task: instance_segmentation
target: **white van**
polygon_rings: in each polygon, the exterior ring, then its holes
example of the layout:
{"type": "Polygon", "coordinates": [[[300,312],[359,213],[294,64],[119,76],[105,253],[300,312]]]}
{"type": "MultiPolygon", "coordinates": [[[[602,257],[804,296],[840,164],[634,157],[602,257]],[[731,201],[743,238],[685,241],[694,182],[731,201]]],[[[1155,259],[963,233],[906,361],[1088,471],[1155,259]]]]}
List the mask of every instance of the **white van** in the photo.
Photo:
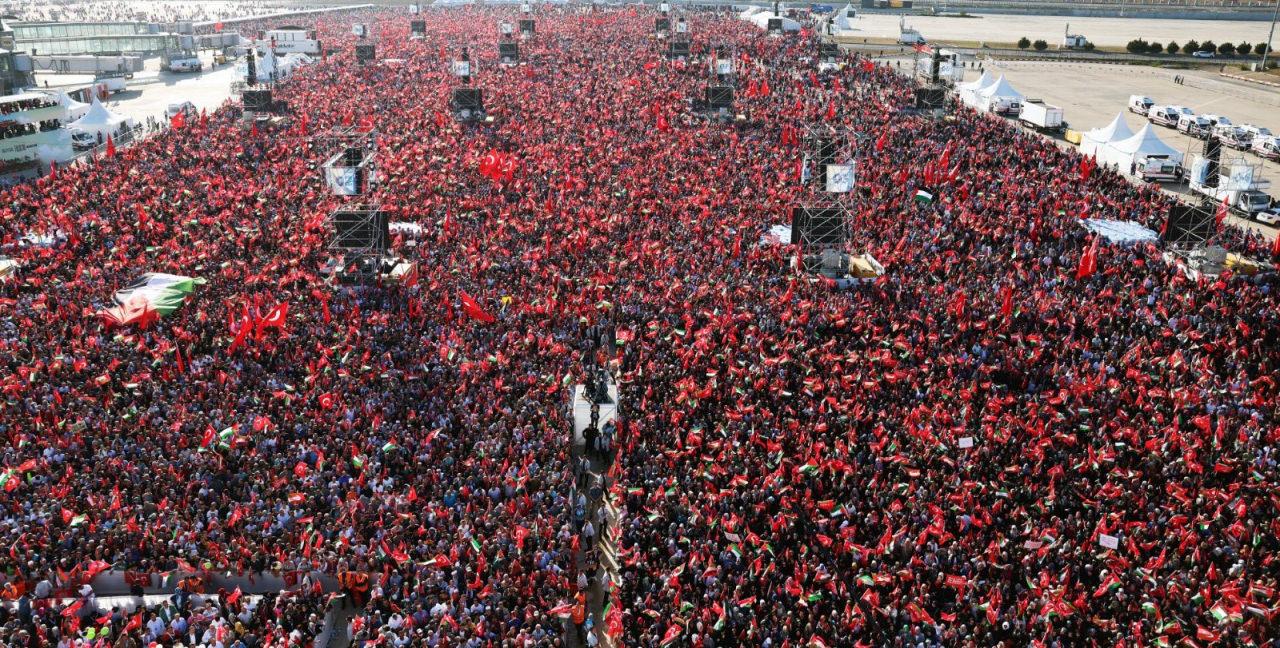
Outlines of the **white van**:
{"type": "Polygon", "coordinates": [[[1128,108],[1131,112],[1141,115],[1146,115],[1148,111],[1154,104],[1154,100],[1149,97],[1138,95],[1133,95],[1129,97],[1128,108]]]}
{"type": "Polygon", "coordinates": [[[1224,116],[1213,114],[1203,114],[1202,116],[1207,120],[1212,128],[1215,128],[1219,126],[1229,126],[1233,125],[1230,119],[1224,116]]]}
{"type": "Polygon", "coordinates": [[[75,151],[85,151],[90,150],[98,146],[98,142],[97,138],[94,134],[82,131],[74,131],[71,137],[72,146],[75,151]]]}
{"type": "Polygon", "coordinates": [[[196,109],[193,103],[189,101],[183,101],[185,102],[169,104],[166,110],[166,118],[172,118],[179,113],[195,114],[196,109]]]}
{"type": "Polygon", "coordinates": [[[1176,127],[1178,121],[1182,114],[1177,106],[1152,106],[1147,113],[1147,117],[1151,123],[1168,127],[1176,127]]]}
{"type": "Polygon", "coordinates": [[[1256,139],[1260,137],[1266,138],[1274,135],[1268,128],[1255,126],[1250,124],[1243,124],[1239,127],[1251,136],[1251,138],[1256,139]]]}
{"type": "Polygon", "coordinates": [[[1196,115],[1181,115],[1176,126],[1177,130],[1199,139],[1203,139],[1207,137],[1213,127],[1205,117],[1196,115]]]}
{"type": "Polygon", "coordinates": [[[1273,136],[1260,136],[1253,139],[1250,147],[1253,152],[1264,159],[1273,160],[1280,160],[1280,138],[1273,136]]]}
{"type": "Polygon", "coordinates": [[[1214,130],[1214,134],[1223,145],[1238,150],[1244,150],[1250,147],[1253,139],[1251,134],[1242,128],[1235,126],[1219,124],[1214,130]]]}

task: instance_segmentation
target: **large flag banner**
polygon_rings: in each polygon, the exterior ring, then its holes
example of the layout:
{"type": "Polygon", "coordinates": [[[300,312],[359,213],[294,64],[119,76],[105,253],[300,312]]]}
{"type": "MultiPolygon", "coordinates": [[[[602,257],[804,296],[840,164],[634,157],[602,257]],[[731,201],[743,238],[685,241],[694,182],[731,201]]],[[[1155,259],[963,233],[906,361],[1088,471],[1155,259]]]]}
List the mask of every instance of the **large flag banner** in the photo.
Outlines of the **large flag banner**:
{"type": "Polygon", "coordinates": [[[827,165],[826,174],[826,191],[832,193],[847,193],[853,190],[855,179],[855,173],[854,164],[848,163],[846,164],[833,164],[827,165]]]}
{"type": "Polygon", "coordinates": [[[161,273],[148,273],[127,287],[114,292],[113,298],[118,306],[98,311],[98,315],[112,325],[127,325],[133,323],[142,323],[158,317],[168,315],[184,304],[189,295],[193,293],[197,286],[205,283],[204,279],[161,273]]]}

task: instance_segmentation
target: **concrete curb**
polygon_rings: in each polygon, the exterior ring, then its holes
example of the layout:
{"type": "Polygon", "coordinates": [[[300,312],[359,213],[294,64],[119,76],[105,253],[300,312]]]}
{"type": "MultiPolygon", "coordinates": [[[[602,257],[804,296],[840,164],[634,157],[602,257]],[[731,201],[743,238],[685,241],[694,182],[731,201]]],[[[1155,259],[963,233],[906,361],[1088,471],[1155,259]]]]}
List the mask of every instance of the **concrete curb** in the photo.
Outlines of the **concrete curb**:
{"type": "Polygon", "coordinates": [[[1267,86],[1280,88],[1280,83],[1267,81],[1263,81],[1238,75],[1221,72],[1220,76],[1231,79],[1241,81],[1267,86]]]}

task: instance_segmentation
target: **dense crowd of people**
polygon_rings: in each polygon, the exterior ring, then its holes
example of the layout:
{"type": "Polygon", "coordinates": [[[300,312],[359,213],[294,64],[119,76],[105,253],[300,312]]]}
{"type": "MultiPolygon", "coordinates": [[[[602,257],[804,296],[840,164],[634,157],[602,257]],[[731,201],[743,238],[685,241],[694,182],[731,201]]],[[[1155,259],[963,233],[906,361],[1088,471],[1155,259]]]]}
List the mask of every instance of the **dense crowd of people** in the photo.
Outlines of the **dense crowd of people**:
{"type": "MultiPolygon", "coordinates": [[[[497,65],[497,21],[516,17],[513,7],[431,11],[425,39],[409,40],[407,12],[358,12],[315,21],[331,54],[274,88],[293,113],[288,125],[246,126],[230,103],[103,158],[0,193],[0,254],[22,262],[19,276],[0,285],[0,466],[0,544],[7,599],[0,635],[8,645],[307,645],[319,630],[330,593],[306,582],[276,596],[197,592],[134,613],[99,604],[89,584],[106,569],[194,583],[205,573],[319,572],[359,583],[350,631],[357,646],[546,646],[615,631],[622,646],[747,646],[1278,645],[1277,304],[1272,274],[1191,280],[1154,245],[1118,246],[1090,238],[1081,217],[1130,219],[1160,230],[1170,201],[1107,168],[1082,174],[1080,157],[996,118],[953,106],[944,119],[911,113],[911,81],[850,53],[838,70],[817,70],[812,33],[773,38],[735,18],[689,12],[696,53],[717,42],[733,47],[739,119],[713,120],[689,108],[708,83],[707,64],[666,60],[649,9],[541,9],[517,66],[497,65]],[[797,181],[805,125],[832,125],[856,152],[858,189],[848,197],[852,251],[870,253],[887,268],[883,278],[843,291],[795,268],[796,249],[763,236],[818,193],[797,181]],[[397,237],[393,249],[418,264],[405,282],[336,287],[319,272],[330,259],[328,217],[337,206],[318,169],[349,128],[375,133],[379,205],[423,234],[397,237]],[[578,607],[599,574],[579,560],[590,540],[568,442],[567,388],[615,357],[622,412],[609,433],[611,495],[623,509],[617,534],[620,580],[608,588],[609,614],[578,607]],[[112,329],[95,314],[147,271],[204,280],[173,313],[112,329]],[[450,60],[468,45],[490,120],[459,124],[450,112],[450,60]],[[350,22],[371,23],[380,62],[355,65],[350,22]],[[616,356],[597,349],[602,329],[616,342],[616,356]]],[[[1240,254],[1268,259],[1270,243],[1231,228],[1218,241],[1240,254]]]]}

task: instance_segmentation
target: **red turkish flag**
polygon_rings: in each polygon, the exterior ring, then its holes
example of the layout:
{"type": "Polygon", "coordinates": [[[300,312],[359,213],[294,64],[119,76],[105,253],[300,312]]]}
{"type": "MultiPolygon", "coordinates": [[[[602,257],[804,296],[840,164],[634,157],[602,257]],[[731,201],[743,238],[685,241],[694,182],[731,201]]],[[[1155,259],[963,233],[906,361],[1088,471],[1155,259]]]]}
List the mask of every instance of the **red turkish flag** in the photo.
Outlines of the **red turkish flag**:
{"type": "Polygon", "coordinates": [[[463,309],[466,314],[473,319],[486,323],[496,322],[496,318],[484,310],[478,302],[467,293],[461,291],[460,296],[463,305],[463,309]]]}

